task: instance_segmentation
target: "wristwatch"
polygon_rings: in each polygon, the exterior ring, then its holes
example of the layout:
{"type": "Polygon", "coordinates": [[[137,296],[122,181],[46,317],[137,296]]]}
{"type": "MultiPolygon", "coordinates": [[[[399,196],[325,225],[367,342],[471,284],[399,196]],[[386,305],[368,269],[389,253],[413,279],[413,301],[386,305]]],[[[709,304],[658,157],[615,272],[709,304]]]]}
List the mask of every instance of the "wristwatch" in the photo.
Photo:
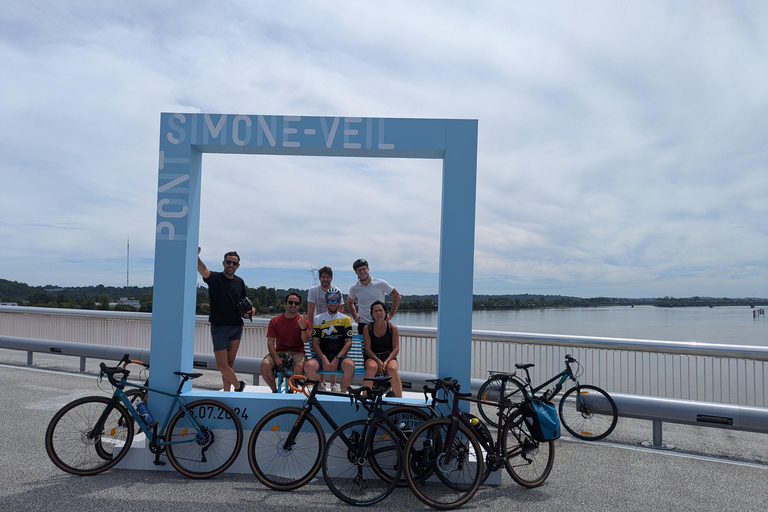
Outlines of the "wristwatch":
{"type": "Polygon", "coordinates": [[[340,360],[343,356],[339,354],[338,353],[335,357],[340,360]]]}

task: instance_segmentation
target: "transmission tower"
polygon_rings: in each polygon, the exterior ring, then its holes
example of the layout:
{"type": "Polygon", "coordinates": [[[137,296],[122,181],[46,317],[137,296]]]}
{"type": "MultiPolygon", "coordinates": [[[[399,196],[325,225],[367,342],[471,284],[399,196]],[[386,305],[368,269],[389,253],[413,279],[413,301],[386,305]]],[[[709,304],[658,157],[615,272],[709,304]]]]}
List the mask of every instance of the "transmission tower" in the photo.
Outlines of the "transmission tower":
{"type": "Polygon", "coordinates": [[[129,286],[129,265],[130,245],[130,239],[128,236],[127,242],[127,246],[126,267],[126,288],[130,287],[129,286]]]}
{"type": "Polygon", "coordinates": [[[312,274],[313,278],[313,286],[319,284],[318,272],[319,268],[311,267],[309,271],[312,274]]]}

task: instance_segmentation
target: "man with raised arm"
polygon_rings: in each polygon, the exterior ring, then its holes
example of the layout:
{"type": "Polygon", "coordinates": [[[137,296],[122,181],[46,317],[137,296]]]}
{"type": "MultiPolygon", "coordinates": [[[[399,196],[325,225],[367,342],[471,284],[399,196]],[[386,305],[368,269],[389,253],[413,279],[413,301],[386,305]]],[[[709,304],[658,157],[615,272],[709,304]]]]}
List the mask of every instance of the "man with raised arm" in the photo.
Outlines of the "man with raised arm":
{"type": "MultiPolygon", "coordinates": [[[[246,297],[246,286],[243,280],[234,274],[240,264],[240,257],[235,251],[228,252],[224,255],[223,272],[209,271],[199,256],[201,250],[198,246],[198,271],[208,286],[210,310],[209,317],[215,360],[218,368],[221,373],[224,391],[243,391],[245,387],[245,382],[238,379],[232,367],[242,338],[243,324],[238,304],[241,299],[246,297]]],[[[255,307],[244,315],[255,315],[255,307]]]]}
{"type": "Polygon", "coordinates": [[[273,392],[277,392],[277,388],[273,369],[282,365],[283,354],[290,354],[293,364],[292,370],[294,375],[303,375],[305,362],[306,359],[304,345],[309,339],[309,321],[301,316],[299,310],[302,299],[296,292],[289,292],[285,298],[285,312],[271,319],[269,323],[266,336],[268,353],[262,361],[260,370],[261,376],[273,392]]]}
{"type": "Polygon", "coordinates": [[[370,311],[371,305],[378,300],[384,303],[386,294],[393,298],[392,307],[386,317],[386,321],[391,321],[398,309],[401,299],[400,293],[385,280],[372,277],[369,273],[368,262],[364,259],[358,259],[353,264],[353,269],[358,277],[358,281],[350,288],[347,299],[347,309],[358,325],[358,333],[363,334],[365,325],[373,321],[370,311]],[[357,299],[357,310],[355,306],[355,299],[357,299]]]}

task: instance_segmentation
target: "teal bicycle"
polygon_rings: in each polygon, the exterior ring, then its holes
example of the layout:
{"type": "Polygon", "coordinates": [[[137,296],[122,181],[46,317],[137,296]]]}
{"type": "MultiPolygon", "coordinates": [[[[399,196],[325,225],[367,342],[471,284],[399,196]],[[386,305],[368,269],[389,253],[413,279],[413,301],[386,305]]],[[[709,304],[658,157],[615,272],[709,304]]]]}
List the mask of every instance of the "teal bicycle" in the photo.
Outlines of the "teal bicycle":
{"type": "MultiPolygon", "coordinates": [[[[562,425],[574,437],[584,440],[594,441],[603,439],[613,431],[617,423],[618,415],[616,404],[607,392],[597,386],[581,384],[577,378],[583,373],[583,366],[569,354],[565,355],[565,369],[535,388],[532,384],[529,369],[535,365],[531,363],[517,363],[514,367],[525,372],[525,381],[518,377],[500,372],[490,372],[490,376],[480,388],[477,399],[494,404],[501,401],[511,407],[521,402],[524,397],[524,390],[532,398],[537,398],[536,393],[544,390],[539,397],[546,401],[553,401],[563,389],[567,381],[572,381],[572,387],[566,389],[560,400],[558,411],[562,425]],[[545,390],[549,385],[554,383],[553,387],[545,390]]],[[[481,401],[478,405],[480,415],[492,426],[500,426],[496,406],[484,405],[481,401]]]]}
{"type": "Polygon", "coordinates": [[[159,456],[164,453],[173,467],[187,477],[200,479],[213,477],[225,471],[236,459],[242,445],[243,433],[238,411],[217,400],[203,399],[189,403],[180,395],[185,382],[203,375],[198,373],[173,372],[182,379],[175,394],[126,381],[130,373],[124,365],[131,361],[127,353],[116,367],[109,367],[101,362],[99,379],[106,377],[114,389],[112,397],[88,396],[69,403],[56,413],[48,425],[45,437],[46,450],[53,463],[65,472],[81,476],[94,475],[110,469],[126,456],[134,440],[135,424],[145,434],[150,451],[155,455],[155,465],[164,465],[159,456]],[[162,423],[155,421],[143,407],[143,402],[136,402],[136,390],[125,391],[126,386],[170,397],[172,402],[162,423]]]}

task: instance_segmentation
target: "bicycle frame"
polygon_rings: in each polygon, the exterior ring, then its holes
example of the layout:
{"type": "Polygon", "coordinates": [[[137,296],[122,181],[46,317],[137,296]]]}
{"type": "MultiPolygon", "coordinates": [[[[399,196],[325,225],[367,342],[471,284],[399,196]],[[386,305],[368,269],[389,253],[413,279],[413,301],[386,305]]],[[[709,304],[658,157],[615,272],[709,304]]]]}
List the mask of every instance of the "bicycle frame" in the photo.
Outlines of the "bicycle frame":
{"type": "MultiPolygon", "coordinates": [[[[364,441],[362,445],[362,452],[358,454],[361,459],[369,456],[368,449],[372,444],[371,442],[376,428],[369,428],[376,425],[380,421],[386,425],[392,432],[397,437],[397,441],[403,446],[407,443],[408,438],[383,410],[383,394],[376,396],[376,401],[368,406],[364,406],[368,412],[364,429],[365,434],[364,441]]],[[[341,436],[346,446],[354,452],[358,449],[346,436],[341,436]]]]}
{"type": "Polygon", "coordinates": [[[293,427],[286,438],[284,448],[289,449],[293,447],[297,434],[301,431],[306,415],[311,413],[315,407],[335,432],[340,426],[335,422],[333,418],[325,409],[320,401],[315,396],[319,394],[324,395],[341,396],[337,393],[328,391],[320,390],[318,386],[320,381],[304,379],[306,383],[313,384],[313,388],[307,397],[300,413],[293,427]]]}
{"type": "MultiPolygon", "coordinates": [[[[444,417],[452,421],[446,440],[446,456],[450,456],[455,436],[458,431],[458,425],[462,424],[473,434],[482,448],[491,456],[491,460],[495,461],[492,465],[492,469],[498,469],[507,461],[515,457],[522,456],[536,446],[527,447],[522,443],[520,449],[504,456],[501,444],[503,431],[502,427],[498,428],[495,440],[491,437],[490,443],[482,434],[479,428],[472,424],[470,417],[459,407],[459,401],[463,400],[473,403],[489,405],[498,408],[498,417],[507,421],[517,416],[516,426],[524,421],[520,408],[522,404],[528,402],[530,398],[526,389],[522,388],[524,398],[523,402],[511,406],[504,401],[504,395],[500,394],[497,402],[490,402],[472,398],[470,394],[462,395],[451,387],[438,386],[433,393],[433,399],[438,402],[447,403],[447,401],[436,398],[436,392],[441,388],[452,391],[452,403],[451,412],[444,417]]],[[[561,376],[560,373],[550,381],[555,380],[561,376]]],[[[510,381],[514,374],[508,374],[510,381]]],[[[563,379],[567,378],[567,374],[563,379]]]]}
{"type": "MultiPolygon", "coordinates": [[[[317,394],[339,396],[338,393],[320,390],[318,386],[319,381],[307,379],[301,379],[308,383],[313,384],[313,388],[308,397],[300,414],[285,441],[284,448],[288,449],[292,447],[299,432],[306,416],[316,407],[322,416],[335,432],[340,426],[335,422],[316,397],[317,394]]],[[[397,437],[402,446],[407,442],[408,438],[394,422],[387,416],[382,407],[383,403],[383,394],[376,394],[376,403],[369,406],[363,405],[368,412],[363,449],[363,453],[359,455],[363,458],[368,456],[367,450],[370,444],[375,429],[368,428],[380,420],[389,427],[397,437]]],[[[354,452],[358,449],[346,436],[340,436],[348,448],[354,452]]],[[[357,398],[359,399],[359,392],[357,398]]]]}
{"type": "Polygon", "coordinates": [[[527,365],[523,365],[522,369],[526,372],[526,384],[531,397],[534,398],[536,393],[547,387],[553,382],[557,381],[556,385],[550,392],[546,393],[544,397],[546,400],[550,400],[559,394],[563,387],[563,384],[569,379],[575,383],[575,387],[580,385],[571,367],[571,362],[567,359],[565,360],[566,368],[548,380],[536,387],[533,387],[527,365]]]}
{"type": "Polygon", "coordinates": [[[102,430],[107,418],[119,401],[126,408],[141,430],[147,437],[151,451],[156,452],[157,448],[175,444],[187,443],[195,441],[203,441],[200,425],[194,415],[188,415],[195,427],[197,435],[193,438],[175,441],[163,441],[163,434],[173,415],[180,408],[186,408],[188,402],[180,396],[181,390],[187,378],[183,377],[178,390],[175,394],[169,393],[142,385],[129,383],[124,373],[113,393],[110,403],[96,423],[94,430],[102,430]],[[172,398],[172,403],[167,412],[158,434],[157,422],[150,426],[138,412],[123,390],[125,386],[133,387],[147,391],[160,394],[172,398]]]}

